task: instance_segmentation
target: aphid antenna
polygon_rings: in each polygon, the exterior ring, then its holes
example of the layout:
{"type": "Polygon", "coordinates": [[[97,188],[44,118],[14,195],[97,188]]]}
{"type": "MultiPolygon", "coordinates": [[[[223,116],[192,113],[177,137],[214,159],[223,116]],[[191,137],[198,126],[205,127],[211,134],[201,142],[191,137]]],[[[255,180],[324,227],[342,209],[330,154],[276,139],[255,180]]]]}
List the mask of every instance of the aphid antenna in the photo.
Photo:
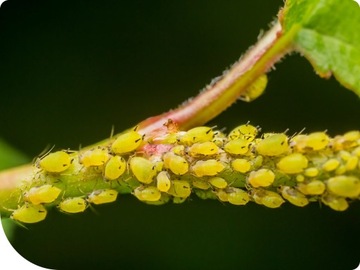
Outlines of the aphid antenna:
{"type": "Polygon", "coordinates": [[[55,147],[55,145],[49,146],[51,145],[47,145],[38,155],[33,158],[32,163],[36,164],[36,166],[40,166],[39,165],[40,160],[51,152],[55,147]]]}
{"type": "Polygon", "coordinates": [[[112,139],[114,135],[115,130],[115,126],[113,124],[111,127],[110,134],[109,138],[112,139]]]}

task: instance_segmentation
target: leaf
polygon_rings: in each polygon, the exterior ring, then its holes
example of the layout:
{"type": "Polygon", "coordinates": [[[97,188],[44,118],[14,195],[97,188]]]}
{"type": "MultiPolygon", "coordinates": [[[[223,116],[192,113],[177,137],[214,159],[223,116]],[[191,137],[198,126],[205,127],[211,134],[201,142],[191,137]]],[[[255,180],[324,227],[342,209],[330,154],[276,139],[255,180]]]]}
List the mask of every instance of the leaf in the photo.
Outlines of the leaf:
{"type": "Polygon", "coordinates": [[[12,147],[8,144],[2,139],[0,137],[0,170],[1,170],[15,166],[21,165],[26,163],[29,162],[29,158],[24,155],[24,154],[12,147]]]}
{"type": "Polygon", "coordinates": [[[360,97],[360,9],[357,3],[352,0],[288,0],[280,16],[285,35],[291,33],[294,37],[294,47],[308,59],[321,77],[329,77],[333,74],[338,81],[344,86],[352,90],[360,97]]]}

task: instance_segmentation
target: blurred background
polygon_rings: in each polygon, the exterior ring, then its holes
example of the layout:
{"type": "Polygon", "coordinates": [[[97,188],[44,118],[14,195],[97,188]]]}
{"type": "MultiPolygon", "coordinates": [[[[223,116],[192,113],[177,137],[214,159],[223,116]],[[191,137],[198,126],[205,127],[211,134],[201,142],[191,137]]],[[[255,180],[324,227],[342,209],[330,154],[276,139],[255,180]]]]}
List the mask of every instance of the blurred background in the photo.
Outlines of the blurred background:
{"type": "MultiPolygon", "coordinates": [[[[144,1],[107,1],[8,0],[0,7],[0,137],[28,157],[29,161],[48,147],[77,149],[109,137],[113,125],[118,133],[150,116],[156,115],[175,107],[196,94],[215,77],[219,75],[234,62],[255,42],[262,30],[266,30],[283,4],[283,0],[222,1],[218,0],[144,1]]],[[[27,230],[17,226],[13,232],[11,241],[16,250],[27,259],[43,267],[60,269],[264,269],[355,269],[360,260],[360,202],[353,203],[347,211],[339,213],[315,203],[305,208],[298,208],[288,204],[275,211],[252,203],[244,207],[225,205],[217,201],[203,201],[195,197],[180,205],[169,204],[159,207],[145,205],[131,196],[121,196],[117,203],[96,207],[96,214],[89,209],[86,213],[68,216],[52,210],[44,222],[28,226],[27,230]]],[[[276,65],[276,70],[269,72],[269,84],[265,94],[253,103],[238,102],[208,124],[229,129],[250,120],[252,124],[261,126],[264,132],[282,132],[289,128],[288,135],[305,128],[307,132],[327,130],[331,136],[353,129],[359,129],[360,101],[356,95],[340,86],[334,79],[324,80],[317,77],[309,63],[296,53],[276,65]]]]}

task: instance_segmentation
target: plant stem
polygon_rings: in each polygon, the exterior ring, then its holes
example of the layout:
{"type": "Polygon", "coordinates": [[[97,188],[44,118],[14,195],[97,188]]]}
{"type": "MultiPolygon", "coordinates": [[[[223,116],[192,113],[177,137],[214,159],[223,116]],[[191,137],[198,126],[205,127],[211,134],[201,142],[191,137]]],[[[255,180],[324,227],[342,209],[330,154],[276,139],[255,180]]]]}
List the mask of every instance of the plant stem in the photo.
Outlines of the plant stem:
{"type": "Polygon", "coordinates": [[[161,127],[169,119],[173,120],[181,130],[186,130],[195,126],[202,125],[206,123],[218,115],[236,101],[241,94],[246,92],[248,86],[255,81],[258,77],[266,72],[282,57],[291,50],[292,38],[288,35],[282,35],[282,31],[280,23],[276,22],[268,32],[237,62],[219,79],[209,85],[196,97],[188,101],[176,109],[157,116],[148,118],[139,124],[139,132],[146,134],[161,127]]]}
{"type": "MultiPolygon", "coordinates": [[[[176,109],[160,115],[146,119],[138,125],[140,133],[147,134],[162,127],[164,123],[171,119],[177,124],[180,129],[185,130],[195,126],[204,124],[218,115],[236,101],[239,96],[246,91],[248,86],[264,73],[268,71],[279,59],[292,49],[292,45],[293,35],[289,34],[283,35],[280,23],[276,22],[268,32],[237,62],[220,79],[206,87],[198,96],[188,101],[176,109]]],[[[0,199],[18,186],[20,182],[26,180],[26,175],[32,175],[32,165],[26,165],[15,168],[0,173],[0,199]]],[[[109,139],[96,144],[99,145],[105,145],[109,143],[109,139]]]]}

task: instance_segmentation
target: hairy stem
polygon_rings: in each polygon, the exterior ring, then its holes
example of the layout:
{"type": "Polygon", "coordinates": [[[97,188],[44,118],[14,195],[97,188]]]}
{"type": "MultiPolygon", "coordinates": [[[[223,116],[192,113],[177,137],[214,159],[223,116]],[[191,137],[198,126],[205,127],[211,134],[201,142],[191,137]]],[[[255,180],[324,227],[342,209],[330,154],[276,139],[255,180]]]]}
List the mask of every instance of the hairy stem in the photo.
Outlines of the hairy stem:
{"type": "MultiPolygon", "coordinates": [[[[256,80],[260,76],[270,69],[279,59],[292,49],[293,34],[289,33],[283,35],[280,23],[276,22],[268,32],[237,62],[218,80],[212,83],[208,86],[196,97],[188,101],[176,109],[160,115],[149,118],[138,124],[140,134],[150,134],[155,130],[161,129],[166,122],[170,119],[174,121],[180,130],[186,130],[195,126],[204,124],[218,115],[236,101],[240,95],[246,91],[248,86],[256,80]]],[[[2,172],[0,174],[0,199],[10,192],[18,187],[19,182],[28,179],[24,176],[32,172],[32,167],[30,164],[2,172]]],[[[109,140],[105,140],[95,145],[105,145],[109,144],[109,140]]]]}

